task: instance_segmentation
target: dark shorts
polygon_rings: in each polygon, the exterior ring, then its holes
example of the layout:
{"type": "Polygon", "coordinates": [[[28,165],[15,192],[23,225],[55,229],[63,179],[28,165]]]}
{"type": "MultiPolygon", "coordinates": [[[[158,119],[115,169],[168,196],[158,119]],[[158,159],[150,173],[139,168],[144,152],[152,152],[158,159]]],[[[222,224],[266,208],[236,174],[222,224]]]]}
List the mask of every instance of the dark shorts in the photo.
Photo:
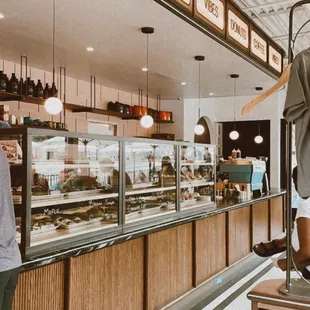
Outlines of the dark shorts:
{"type": "Polygon", "coordinates": [[[9,270],[8,271],[0,272],[0,310],[11,310],[16,286],[17,285],[18,277],[20,271],[20,267],[15,269],[9,270]]]}

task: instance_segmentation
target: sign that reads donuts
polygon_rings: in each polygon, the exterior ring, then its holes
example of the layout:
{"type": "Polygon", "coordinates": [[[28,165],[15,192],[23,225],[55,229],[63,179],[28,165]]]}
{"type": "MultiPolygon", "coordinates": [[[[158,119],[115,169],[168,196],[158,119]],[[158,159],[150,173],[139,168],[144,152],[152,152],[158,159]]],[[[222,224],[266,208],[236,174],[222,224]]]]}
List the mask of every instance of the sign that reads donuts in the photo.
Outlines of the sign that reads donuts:
{"type": "Polygon", "coordinates": [[[227,38],[234,43],[244,49],[248,50],[249,46],[249,22],[239,13],[237,11],[231,4],[229,10],[228,8],[227,31],[227,38]]]}
{"type": "Polygon", "coordinates": [[[195,3],[195,17],[199,19],[201,21],[207,24],[218,31],[223,32],[224,34],[225,28],[225,9],[224,2],[220,0],[196,0],[195,3]]]}
{"type": "Polygon", "coordinates": [[[262,37],[264,36],[259,33],[261,32],[256,31],[252,25],[251,30],[251,42],[250,47],[251,55],[253,55],[260,59],[265,65],[267,62],[267,50],[268,52],[267,44],[267,40],[262,37]]]}
{"type": "Polygon", "coordinates": [[[269,45],[269,62],[268,60],[269,67],[270,67],[278,72],[278,73],[282,73],[282,54],[271,45],[269,45]]]}

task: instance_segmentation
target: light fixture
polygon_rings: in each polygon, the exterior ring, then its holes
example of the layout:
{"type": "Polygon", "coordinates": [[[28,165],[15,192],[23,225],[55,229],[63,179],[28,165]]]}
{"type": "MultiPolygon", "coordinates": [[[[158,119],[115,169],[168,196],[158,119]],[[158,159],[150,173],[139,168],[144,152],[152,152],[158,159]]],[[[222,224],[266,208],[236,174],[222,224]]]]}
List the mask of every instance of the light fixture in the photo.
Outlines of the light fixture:
{"type": "Polygon", "coordinates": [[[213,96],[215,94],[211,92],[211,93],[208,94],[211,96],[213,96]]]}
{"type": "Polygon", "coordinates": [[[145,128],[149,128],[153,126],[154,122],[154,120],[152,116],[148,115],[149,99],[149,75],[148,71],[149,65],[149,34],[153,34],[154,32],[154,28],[150,27],[144,27],[141,29],[142,33],[147,35],[147,56],[146,54],[147,67],[145,68],[147,73],[146,76],[146,114],[142,116],[141,121],[140,119],[141,126],[145,128]]]}
{"type": "MultiPolygon", "coordinates": [[[[255,143],[260,144],[263,142],[263,138],[260,134],[260,122],[259,120],[258,129],[258,133],[257,137],[256,135],[254,139],[255,143]]],[[[263,90],[263,87],[256,87],[255,89],[260,92],[263,90]]]]}
{"type": "Polygon", "coordinates": [[[239,76],[238,74],[231,74],[231,78],[234,79],[234,130],[230,132],[229,137],[233,140],[237,140],[239,138],[239,134],[237,130],[236,130],[235,113],[235,105],[236,89],[236,79],[240,77],[239,76]]]}
{"type": "Polygon", "coordinates": [[[188,83],[185,82],[181,82],[181,85],[184,86],[188,83]]]}
{"type": "MultiPolygon", "coordinates": [[[[196,56],[195,55],[195,60],[199,62],[199,76],[198,74],[199,82],[199,100],[198,117],[198,123],[200,119],[200,103],[201,95],[200,91],[201,77],[201,65],[200,67],[201,62],[205,60],[205,57],[200,55],[196,56]]],[[[194,129],[194,133],[197,135],[202,135],[204,133],[205,129],[201,124],[196,124],[195,128],[194,129]]]]}
{"type": "Polygon", "coordinates": [[[4,16],[1,12],[0,14],[0,19],[3,19],[4,17],[4,16]]]}
{"type": "Polygon", "coordinates": [[[93,52],[94,50],[94,48],[90,46],[85,49],[89,52],[93,52]]]}
{"type": "Polygon", "coordinates": [[[147,67],[143,67],[141,70],[144,72],[148,72],[148,68],[147,67]]]}
{"type": "Polygon", "coordinates": [[[55,13],[55,9],[56,5],[55,4],[55,0],[53,0],[53,81],[51,90],[52,92],[52,96],[46,100],[44,104],[46,111],[50,114],[54,115],[58,114],[62,111],[63,107],[63,104],[61,100],[56,97],[55,96],[55,92],[56,88],[55,83],[55,18],[56,20],[55,13]]]}

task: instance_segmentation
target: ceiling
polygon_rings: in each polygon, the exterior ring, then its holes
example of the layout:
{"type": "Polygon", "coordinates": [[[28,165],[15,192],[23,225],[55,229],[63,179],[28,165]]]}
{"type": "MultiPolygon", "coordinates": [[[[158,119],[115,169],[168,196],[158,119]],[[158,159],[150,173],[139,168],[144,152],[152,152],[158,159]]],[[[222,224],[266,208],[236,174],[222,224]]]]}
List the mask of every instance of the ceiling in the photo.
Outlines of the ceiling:
{"type": "MultiPolygon", "coordinates": [[[[164,100],[181,97],[194,98],[198,96],[198,63],[193,59],[195,55],[205,55],[206,59],[201,65],[201,97],[209,97],[210,92],[217,96],[233,96],[233,82],[228,75],[239,72],[240,77],[236,85],[236,95],[251,95],[256,93],[255,86],[268,87],[274,83],[272,78],[185,22],[152,0],[120,0],[116,1],[98,0],[56,0],[56,65],[67,67],[67,75],[89,81],[90,74],[95,75],[99,84],[131,92],[138,92],[139,87],[145,89],[146,74],[140,70],[146,64],[146,36],[140,32],[140,27],[151,26],[155,28],[155,33],[150,36],[150,96],[161,95],[164,100]],[[86,51],[86,46],[92,46],[95,52],[86,51]],[[183,81],[187,82],[187,86],[180,86],[183,81]]],[[[0,58],[19,62],[21,53],[27,55],[29,66],[51,71],[52,67],[52,0],[12,0],[0,2],[0,11],[6,17],[0,21],[0,58]]]]}
{"type": "MultiPolygon", "coordinates": [[[[283,0],[278,1],[274,0],[234,0],[235,3],[263,30],[277,43],[287,52],[288,50],[289,13],[292,6],[299,1],[283,0]]],[[[294,21],[293,34],[295,35],[299,28],[310,19],[310,4],[306,4],[296,9],[294,15],[294,21]]],[[[310,45],[310,22],[301,31],[296,40],[294,52],[295,54],[309,47],[310,45]]]]}

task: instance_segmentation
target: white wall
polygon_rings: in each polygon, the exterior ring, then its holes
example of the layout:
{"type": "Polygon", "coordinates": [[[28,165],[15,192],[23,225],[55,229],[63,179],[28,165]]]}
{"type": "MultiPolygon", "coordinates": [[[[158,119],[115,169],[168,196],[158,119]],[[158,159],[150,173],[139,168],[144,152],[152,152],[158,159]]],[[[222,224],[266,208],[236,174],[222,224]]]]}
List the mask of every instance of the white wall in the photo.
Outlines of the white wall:
{"type": "MultiPolygon", "coordinates": [[[[251,101],[256,96],[240,96],[236,97],[236,102],[235,115],[236,121],[255,120],[270,120],[271,131],[270,134],[271,135],[270,166],[271,176],[270,183],[272,187],[280,187],[280,120],[282,117],[282,113],[286,91],[283,90],[276,93],[267,99],[255,108],[248,115],[241,115],[241,111],[244,105],[251,101]]],[[[223,98],[211,98],[201,99],[201,116],[207,116],[214,122],[233,121],[234,115],[234,97],[225,97],[223,98]]],[[[198,119],[198,100],[196,99],[184,100],[184,140],[194,141],[194,127],[198,119]]]]}

